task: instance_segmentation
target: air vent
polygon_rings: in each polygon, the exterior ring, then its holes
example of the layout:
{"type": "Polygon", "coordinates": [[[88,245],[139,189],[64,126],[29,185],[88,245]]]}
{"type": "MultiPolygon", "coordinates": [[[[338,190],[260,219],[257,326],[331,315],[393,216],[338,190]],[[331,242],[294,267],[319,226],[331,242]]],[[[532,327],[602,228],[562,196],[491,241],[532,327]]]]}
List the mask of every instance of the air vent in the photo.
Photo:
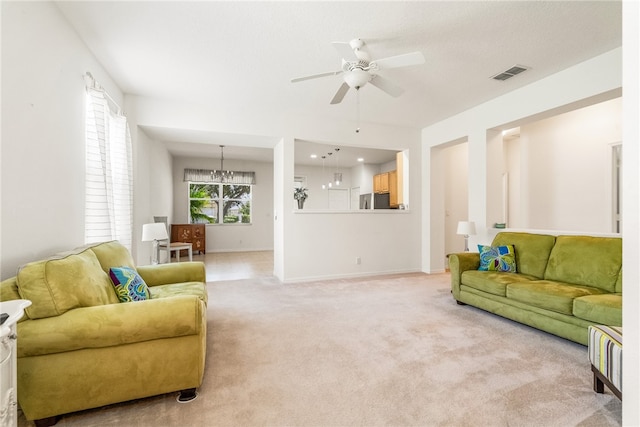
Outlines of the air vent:
{"type": "Polygon", "coordinates": [[[507,70],[493,76],[491,78],[495,80],[503,81],[508,79],[529,69],[531,67],[528,67],[520,65],[515,65],[513,66],[507,70]]]}

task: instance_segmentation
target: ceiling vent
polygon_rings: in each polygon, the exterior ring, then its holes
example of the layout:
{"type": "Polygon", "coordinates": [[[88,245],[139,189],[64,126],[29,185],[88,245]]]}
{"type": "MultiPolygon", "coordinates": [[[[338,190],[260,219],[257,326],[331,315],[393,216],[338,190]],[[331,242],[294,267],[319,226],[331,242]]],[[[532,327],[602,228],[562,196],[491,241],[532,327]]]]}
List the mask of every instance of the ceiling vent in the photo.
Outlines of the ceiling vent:
{"type": "Polygon", "coordinates": [[[507,70],[497,74],[491,77],[491,78],[495,80],[504,81],[508,79],[529,69],[531,67],[528,67],[520,65],[515,65],[513,66],[507,70]]]}

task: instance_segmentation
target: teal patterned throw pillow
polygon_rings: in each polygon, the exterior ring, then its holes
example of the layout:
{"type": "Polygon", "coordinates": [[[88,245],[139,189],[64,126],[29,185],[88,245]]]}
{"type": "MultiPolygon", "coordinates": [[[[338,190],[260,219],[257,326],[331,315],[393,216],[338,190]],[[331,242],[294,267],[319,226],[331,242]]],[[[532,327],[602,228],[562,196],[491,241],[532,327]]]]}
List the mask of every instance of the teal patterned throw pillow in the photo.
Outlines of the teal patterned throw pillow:
{"type": "Polygon", "coordinates": [[[480,266],[477,270],[486,271],[494,271],[515,273],[517,271],[516,267],[515,250],[514,245],[497,246],[497,247],[478,245],[478,247],[480,254],[480,266]]]}
{"type": "Polygon", "coordinates": [[[148,286],[138,274],[136,270],[130,267],[111,267],[109,273],[109,275],[113,283],[120,302],[125,302],[140,301],[150,299],[150,292],[148,286]]]}

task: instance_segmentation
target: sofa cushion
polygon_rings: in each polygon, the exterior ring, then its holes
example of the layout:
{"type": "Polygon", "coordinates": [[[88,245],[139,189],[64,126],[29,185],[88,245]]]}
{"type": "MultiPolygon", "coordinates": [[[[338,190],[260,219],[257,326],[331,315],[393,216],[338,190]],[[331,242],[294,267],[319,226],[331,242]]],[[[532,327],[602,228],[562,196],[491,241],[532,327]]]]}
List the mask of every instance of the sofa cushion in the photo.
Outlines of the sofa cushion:
{"type": "Polygon", "coordinates": [[[551,235],[511,232],[501,232],[496,235],[491,246],[513,245],[515,249],[517,272],[534,276],[541,279],[544,275],[548,259],[555,242],[555,237],[551,235]]]}
{"type": "Polygon", "coordinates": [[[590,321],[599,324],[618,326],[622,325],[622,294],[604,294],[602,295],[593,295],[576,298],[573,304],[573,316],[590,321]]]}
{"type": "Polygon", "coordinates": [[[206,287],[202,282],[186,282],[180,283],[152,286],[151,299],[156,299],[167,298],[180,295],[192,295],[197,297],[206,304],[208,301],[208,295],[206,287]]]}
{"type": "Polygon", "coordinates": [[[534,306],[545,309],[568,315],[573,315],[573,302],[575,298],[591,295],[598,295],[604,292],[600,289],[596,288],[546,280],[537,280],[535,281],[512,283],[507,285],[506,296],[511,299],[534,306]]]}
{"type": "Polygon", "coordinates": [[[616,283],[622,266],[622,242],[620,238],[614,238],[583,236],[558,236],[550,257],[544,277],[547,280],[558,281],[599,288],[611,293],[615,292],[616,283]]]}
{"type": "Polygon", "coordinates": [[[129,302],[146,300],[150,298],[149,288],[144,281],[138,274],[134,268],[128,267],[113,267],[109,269],[109,275],[114,286],[120,302],[129,302]]]}
{"type": "Polygon", "coordinates": [[[135,264],[131,255],[127,248],[117,241],[111,241],[89,245],[88,247],[96,256],[103,270],[108,274],[111,267],[118,267],[125,266],[135,268],[135,264]]]}
{"type": "Polygon", "coordinates": [[[538,279],[533,276],[519,274],[500,272],[473,270],[469,270],[462,273],[461,278],[461,283],[472,288],[496,295],[506,297],[506,286],[511,283],[518,282],[526,282],[538,279]]]}
{"type": "Polygon", "coordinates": [[[480,265],[478,270],[485,271],[495,271],[516,273],[516,264],[515,253],[513,245],[494,246],[478,245],[480,256],[480,265]]]}
{"type": "Polygon", "coordinates": [[[31,301],[32,305],[26,309],[29,318],[36,319],[60,315],[73,308],[118,303],[118,298],[109,277],[103,270],[94,253],[87,248],[78,253],[66,253],[47,259],[27,264],[20,269],[17,276],[18,290],[20,297],[31,301]]]}
{"type": "Polygon", "coordinates": [[[615,288],[615,292],[618,293],[622,293],[622,281],[623,275],[622,268],[621,268],[616,281],[615,288]]]}

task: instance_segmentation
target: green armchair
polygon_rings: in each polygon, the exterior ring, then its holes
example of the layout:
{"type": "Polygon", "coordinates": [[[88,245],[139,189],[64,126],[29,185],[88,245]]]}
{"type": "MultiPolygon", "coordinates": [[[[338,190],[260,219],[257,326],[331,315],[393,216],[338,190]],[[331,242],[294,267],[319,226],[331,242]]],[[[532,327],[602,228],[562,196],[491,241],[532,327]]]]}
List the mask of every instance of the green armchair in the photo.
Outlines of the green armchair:
{"type": "Polygon", "coordinates": [[[26,418],[36,421],[36,425],[54,425],[58,415],[149,396],[178,391],[185,400],[195,397],[195,390],[202,383],[206,351],[206,312],[207,296],[204,265],[200,261],[137,267],[137,272],[149,287],[150,299],[121,303],[109,276],[110,267],[135,267],[130,252],[116,241],[84,247],[21,267],[17,275],[0,283],[0,300],[27,299],[33,303],[17,326],[18,342],[17,350],[18,402],[26,418]]]}

